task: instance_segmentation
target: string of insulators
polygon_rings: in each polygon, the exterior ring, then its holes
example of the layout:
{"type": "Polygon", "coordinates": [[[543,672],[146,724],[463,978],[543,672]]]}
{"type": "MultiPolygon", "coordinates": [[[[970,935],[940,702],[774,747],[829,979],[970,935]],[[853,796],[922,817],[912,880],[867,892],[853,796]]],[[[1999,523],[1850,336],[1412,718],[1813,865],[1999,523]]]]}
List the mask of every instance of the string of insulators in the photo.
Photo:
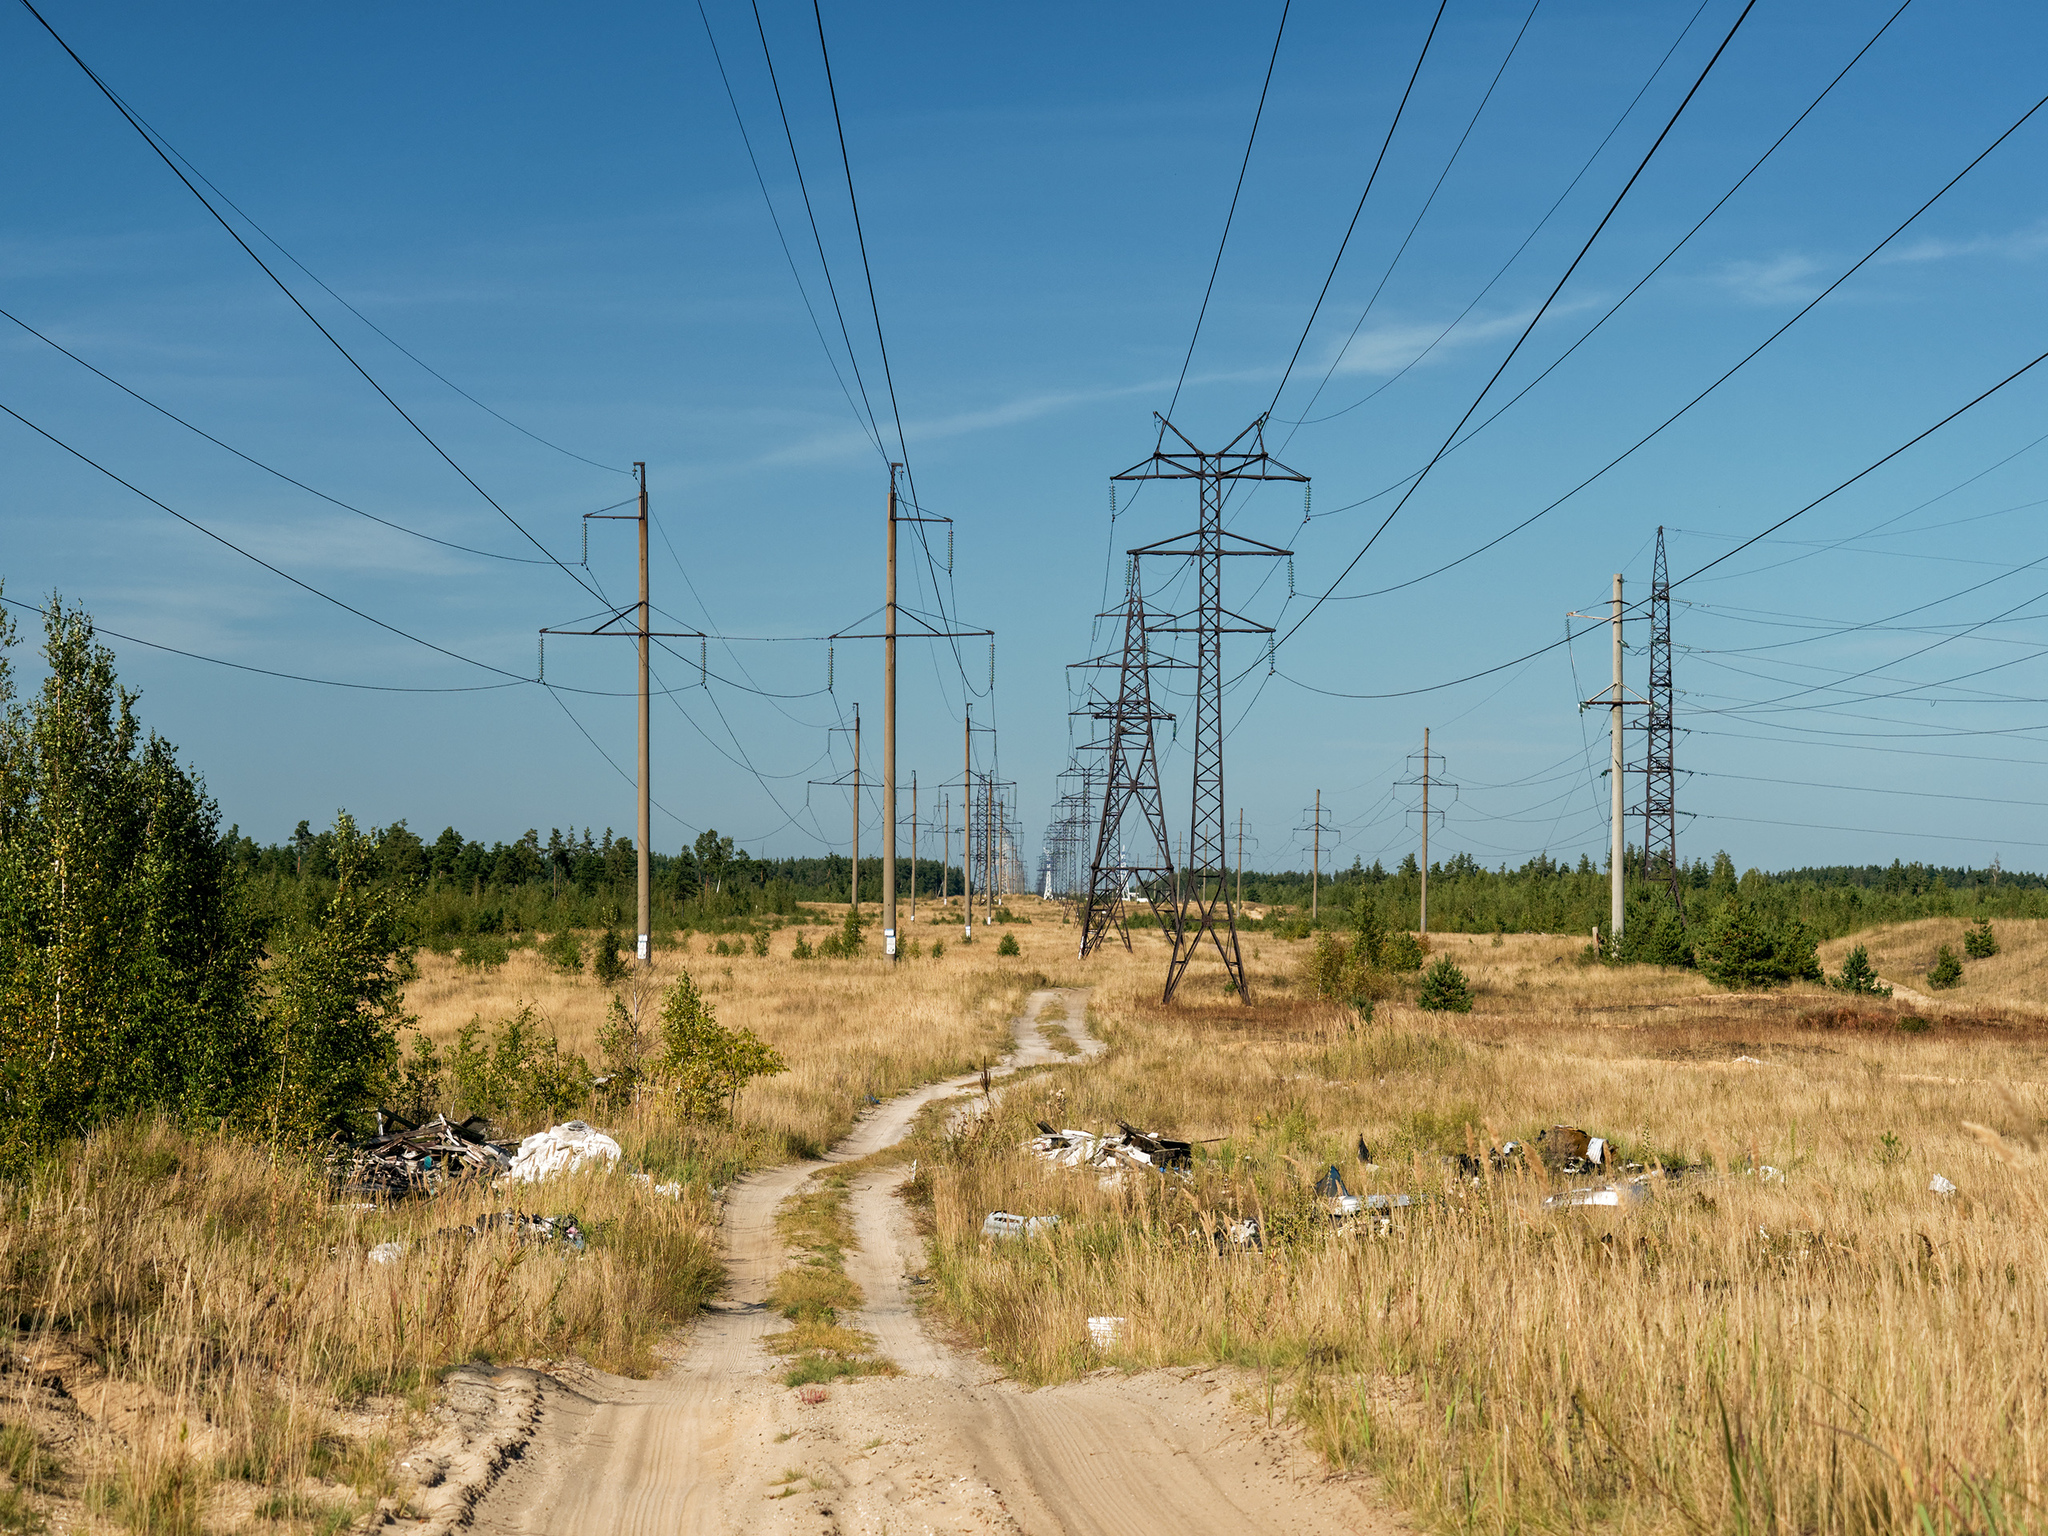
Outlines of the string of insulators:
{"type": "Polygon", "coordinates": [[[949,524],[947,536],[947,570],[949,575],[953,572],[954,564],[954,530],[949,524]]]}
{"type": "Polygon", "coordinates": [[[544,633],[539,636],[538,680],[544,682],[545,672],[545,637],[544,633]]]}
{"type": "Polygon", "coordinates": [[[1267,648],[1268,676],[1273,675],[1275,668],[1275,657],[1276,645],[1275,638],[1269,634],[1267,638],[1267,648]]]}
{"type": "Polygon", "coordinates": [[[1289,556],[1287,566],[1288,588],[1288,594],[1290,598],[1296,595],[1294,557],[1289,556]]]}
{"type": "Polygon", "coordinates": [[[828,643],[827,691],[832,692],[834,684],[834,662],[836,647],[828,643]]]}
{"type": "Polygon", "coordinates": [[[1113,482],[1109,486],[1110,509],[1113,521],[1117,514],[1117,485],[1113,482]]]}
{"type": "Polygon", "coordinates": [[[582,552],[581,563],[584,568],[588,568],[588,521],[584,520],[581,525],[582,529],[582,552]]]}
{"type": "Polygon", "coordinates": [[[995,641],[992,636],[989,643],[989,690],[993,691],[995,684],[995,641]]]}
{"type": "Polygon", "coordinates": [[[708,670],[708,642],[706,638],[700,636],[700,687],[707,686],[708,670]]]}
{"type": "Polygon", "coordinates": [[[1304,482],[1304,521],[1308,520],[1311,514],[1312,492],[1312,484],[1304,482]]]}

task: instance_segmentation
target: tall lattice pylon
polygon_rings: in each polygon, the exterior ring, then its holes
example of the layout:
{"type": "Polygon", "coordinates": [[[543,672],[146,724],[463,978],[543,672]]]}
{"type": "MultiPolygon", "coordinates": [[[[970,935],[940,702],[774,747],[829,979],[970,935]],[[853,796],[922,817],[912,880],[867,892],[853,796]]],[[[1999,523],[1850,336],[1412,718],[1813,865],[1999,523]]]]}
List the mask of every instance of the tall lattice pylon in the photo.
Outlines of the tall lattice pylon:
{"type": "Polygon", "coordinates": [[[1133,557],[1122,612],[1124,641],[1118,658],[1098,657],[1076,666],[1119,671],[1114,699],[1098,697],[1087,712],[1106,727],[1103,740],[1105,786],[1081,917],[1080,955],[1088,956],[1114,932],[1131,949],[1126,910],[1129,895],[1143,894],[1178,950],[1178,912],[1173,903],[1174,867],[1166,831],[1157,762],[1155,724],[1174,717],[1153,708],[1150,673],[1156,664],[1150,653],[1144,602],[1133,557]],[[1133,813],[1142,826],[1130,829],[1131,846],[1124,826],[1133,813]]]}
{"type": "Polygon", "coordinates": [[[1196,609],[1152,624],[1154,634],[1191,633],[1197,636],[1191,819],[1179,914],[1163,997],[1170,1001],[1205,934],[1212,939],[1240,1000],[1249,1001],[1228,879],[1223,768],[1222,637],[1225,633],[1272,634],[1272,630],[1224,609],[1222,601],[1222,559],[1227,556],[1290,557],[1292,552],[1224,530],[1221,515],[1228,488],[1236,482],[1267,480],[1307,483],[1308,478],[1271,458],[1264,449],[1262,416],[1219,451],[1203,452],[1163,417],[1158,417],[1159,439],[1152,456],[1113,478],[1120,481],[1196,480],[1200,491],[1200,524],[1194,531],[1133,550],[1133,556],[1165,556],[1193,561],[1197,576],[1196,609]],[[1164,443],[1170,432],[1179,446],[1164,443]]]}
{"type": "Polygon", "coordinates": [[[1668,884],[1675,906],[1682,912],[1682,870],[1677,856],[1670,593],[1663,527],[1658,527],[1651,590],[1648,683],[1647,695],[1642,875],[1646,882],[1668,884]]]}

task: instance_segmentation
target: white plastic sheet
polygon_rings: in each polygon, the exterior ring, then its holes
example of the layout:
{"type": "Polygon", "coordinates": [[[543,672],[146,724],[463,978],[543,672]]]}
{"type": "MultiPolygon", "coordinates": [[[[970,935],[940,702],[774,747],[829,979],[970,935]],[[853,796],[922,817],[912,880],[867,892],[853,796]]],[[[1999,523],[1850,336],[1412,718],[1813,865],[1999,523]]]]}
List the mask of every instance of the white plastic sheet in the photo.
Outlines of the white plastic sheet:
{"type": "Polygon", "coordinates": [[[570,1121],[529,1136],[522,1141],[506,1178],[513,1182],[536,1182],[579,1169],[587,1163],[600,1162],[608,1167],[615,1166],[622,1155],[622,1148],[613,1138],[581,1121],[570,1121]]]}

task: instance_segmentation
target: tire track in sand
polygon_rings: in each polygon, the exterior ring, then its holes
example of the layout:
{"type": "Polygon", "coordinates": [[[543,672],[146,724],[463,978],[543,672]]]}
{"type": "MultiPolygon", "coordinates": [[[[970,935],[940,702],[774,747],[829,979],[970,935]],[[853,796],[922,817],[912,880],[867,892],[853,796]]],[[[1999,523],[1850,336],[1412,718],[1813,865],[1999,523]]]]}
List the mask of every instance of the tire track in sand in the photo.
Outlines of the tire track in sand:
{"type": "MultiPolygon", "coordinates": [[[[923,1268],[923,1247],[895,1190],[905,1171],[884,1168],[853,1182],[849,1206],[860,1246],[845,1262],[868,1299],[858,1323],[904,1374],[835,1384],[822,1404],[806,1405],[773,1378],[779,1364],[760,1344],[778,1320],[765,1301],[784,1254],[773,1224],[776,1207],[818,1169],[867,1156],[901,1139],[926,1104],[979,1086],[979,1074],[930,1085],[890,1101],[865,1118],[822,1160],[762,1171],[734,1184],[724,1214],[730,1284],[693,1331],[683,1358],[669,1374],[643,1383],[581,1370],[544,1393],[538,1429],[526,1452],[474,1508],[475,1530],[536,1536],[701,1532],[1028,1532],[1035,1536],[1152,1536],[1162,1525],[1192,1536],[1399,1530],[1359,1481],[1323,1478],[1288,1436],[1268,1431],[1230,1406],[1230,1377],[1214,1372],[1101,1373],[1067,1385],[1026,1393],[931,1335],[916,1318],[908,1277],[923,1268]]],[[[1085,1030],[1085,990],[1036,991],[1011,1027],[1016,1048],[1000,1070],[1095,1057],[1104,1047],[1085,1030]],[[1083,1057],[1066,1057],[1045,1044],[1036,1027],[1056,1004],[1083,1057]]]]}

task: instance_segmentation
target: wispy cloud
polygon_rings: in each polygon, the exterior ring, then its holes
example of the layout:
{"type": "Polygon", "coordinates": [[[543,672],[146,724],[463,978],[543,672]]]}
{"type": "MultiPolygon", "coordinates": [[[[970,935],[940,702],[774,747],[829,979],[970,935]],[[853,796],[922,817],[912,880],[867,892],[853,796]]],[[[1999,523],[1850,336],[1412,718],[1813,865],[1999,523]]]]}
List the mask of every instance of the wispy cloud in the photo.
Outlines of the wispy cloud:
{"type": "Polygon", "coordinates": [[[1725,264],[1711,275],[1711,280],[1744,303],[1762,306],[1776,306],[1807,301],[1820,290],[1826,267],[1817,259],[1797,252],[1787,252],[1769,258],[1740,260],[1725,264]]]}
{"type": "Polygon", "coordinates": [[[1981,235],[1965,239],[1924,238],[1889,249],[1880,259],[1890,263],[1906,264],[1934,262],[1976,256],[1990,256],[2011,260],[2031,260],[2048,251],[2048,221],[2041,221],[2026,229],[1999,234],[1981,235]]]}

